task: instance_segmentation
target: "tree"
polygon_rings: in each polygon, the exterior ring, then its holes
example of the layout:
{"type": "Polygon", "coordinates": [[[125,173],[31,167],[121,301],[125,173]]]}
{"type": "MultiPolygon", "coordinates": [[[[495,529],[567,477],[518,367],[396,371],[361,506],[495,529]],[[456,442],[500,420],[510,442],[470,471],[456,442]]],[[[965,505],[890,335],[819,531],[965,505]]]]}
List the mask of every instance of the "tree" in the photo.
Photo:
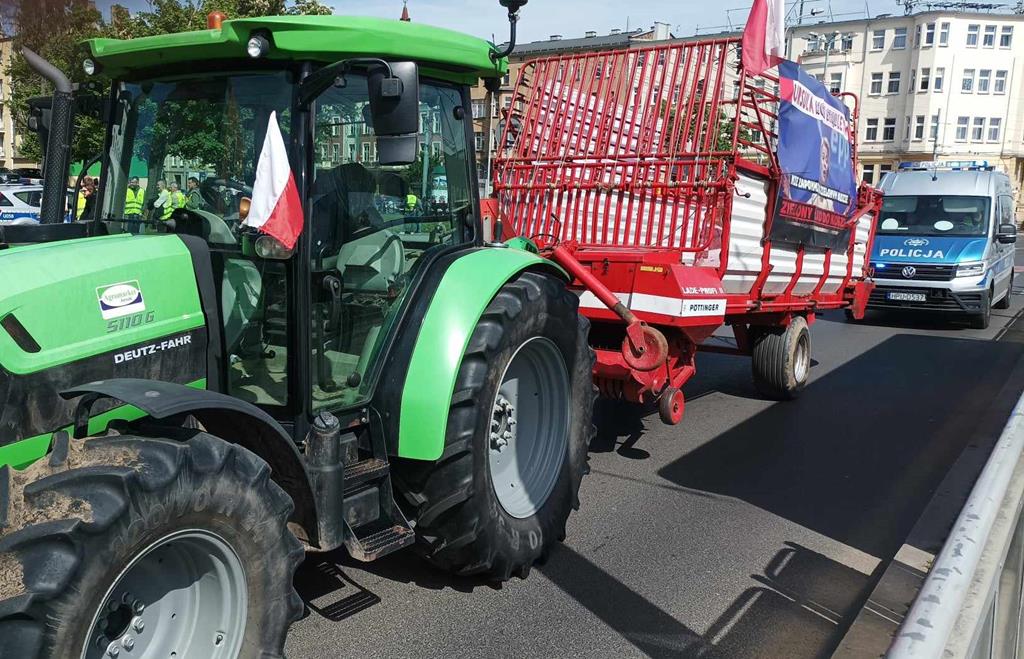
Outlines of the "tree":
{"type": "MultiPolygon", "coordinates": [[[[0,1],[0,28],[13,35],[14,53],[7,71],[11,78],[11,100],[15,121],[22,138],[20,152],[24,157],[39,160],[42,154],[36,135],[27,130],[28,109],[27,101],[30,97],[51,93],[48,83],[35,74],[19,54],[21,47],[29,47],[64,71],[76,83],[86,82],[86,77],[80,65],[85,54],[82,41],[97,37],[128,39],[166,33],[205,29],[207,15],[215,10],[235,18],[283,14],[328,15],[332,11],[319,0],[150,0],[150,10],[133,13],[117,4],[111,6],[110,19],[106,22],[90,0],[16,0],[12,3],[0,1]]],[[[87,160],[99,153],[103,144],[103,128],[96,119],[76,115],[73,137],[71,161],[87,160]]],[[[105,86],[109,81],[97,75],[93,80],[105,86]]]]}

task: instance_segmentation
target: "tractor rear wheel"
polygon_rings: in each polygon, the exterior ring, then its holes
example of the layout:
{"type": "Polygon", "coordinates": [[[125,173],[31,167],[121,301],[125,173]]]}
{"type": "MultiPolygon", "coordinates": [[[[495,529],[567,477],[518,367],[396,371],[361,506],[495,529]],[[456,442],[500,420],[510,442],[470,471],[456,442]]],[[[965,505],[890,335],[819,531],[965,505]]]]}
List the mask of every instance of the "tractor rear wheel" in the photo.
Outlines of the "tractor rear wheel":
{"type": "Polygon", "coordinates": [[[51,454],[22,472],[0,468],[0,636],[0,658],[63,657],[71,659],[108,659],[114,657],[282,657],[286,629],[302,613],[302,603],[292,585],[293,574],[305,553],[287,526],[293,502],[270,478],[270,468],[254,454],[201,432],[184,442],[126,436],[113,436],[80,441],[58,432],[51,454]]]}
{"type": "Polygon", "coordinates": [[[579,506],[578,491],[587,467],[588,444],[593,435],[592,414],[595,395],[592,379],[593,354],[587,342],[589,322],[577,314],[578,300],[558,278],[527,271],[505,285],[488,305],[470,339],[460,367],[447,422],[446,445],[440,460],[430,463],[403,461],[393,466],[397,484],[416,520],[417,539],[421,551],[434,566],[462,575],[483,574],[502,582],[514,575],[525,577],[534,563],[542,559],[555,542],[564,539],[567,517],[579,506]]]}
{"type": "Polygon", "coordinates": [[[804,317],[793,317],[787,328],[775,327],[760,329],[753,338],[752,368],[755,387],[763,396],[775,400],[787,400],[796,398],[805,386],[809,378],[811,363],[811,344],[808,326],[804,317]]]}

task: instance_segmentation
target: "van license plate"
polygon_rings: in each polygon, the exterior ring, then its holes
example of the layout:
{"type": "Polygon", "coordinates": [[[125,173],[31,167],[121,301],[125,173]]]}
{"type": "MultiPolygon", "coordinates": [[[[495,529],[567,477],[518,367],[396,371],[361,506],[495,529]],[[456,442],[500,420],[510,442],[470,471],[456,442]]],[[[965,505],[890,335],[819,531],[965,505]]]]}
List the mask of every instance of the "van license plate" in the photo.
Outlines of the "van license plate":
{"type": "Polygon", "coordinates": [[[926,302],[926,297],[925,293],[894,291],[886,292],[886,298],[891,301],[910,302],[926,302]]]}

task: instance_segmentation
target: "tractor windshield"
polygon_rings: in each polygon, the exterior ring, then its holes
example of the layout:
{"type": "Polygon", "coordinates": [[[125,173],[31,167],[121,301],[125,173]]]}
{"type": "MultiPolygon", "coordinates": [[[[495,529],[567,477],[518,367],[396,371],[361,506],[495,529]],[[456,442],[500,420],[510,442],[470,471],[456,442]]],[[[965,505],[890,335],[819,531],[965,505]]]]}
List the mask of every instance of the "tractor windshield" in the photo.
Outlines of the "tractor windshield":
{"type": "Polygon", "coordinates": [[[298,388],[290,386],[292,336],[297,312],[311,315],[312,408],[339,408],[364,402],[372,392],[371,369],[424,254],[468,239],[467,221],[475,199],[461,88],[449,84],[420,82],[420,149],[414,162],[402,165],[380,164],[371,118],[367,77],[352,71],[313,102],[311,134],[301,141],[292,136],[296,81],[294,72],[280,70],[215,74],[204,72],[119,84],[103,182],[104,200],[97,210],[111,230],[145,234],[171,232],[199,236],[210,244],[221,305],[230,394],[267,406],[290,406],[298,388]],[[296,257],[285,261],[259,258],[250,248],[252,231],[244,226],[246,199],[251,197],[260,153],[272,117],[276,117],[293,165],[305,167],[305,241],[312,309],[299,308],[292,294],[296,257]],[[296,142],[310,144],[308,153],[297,153],[296,142]]]}

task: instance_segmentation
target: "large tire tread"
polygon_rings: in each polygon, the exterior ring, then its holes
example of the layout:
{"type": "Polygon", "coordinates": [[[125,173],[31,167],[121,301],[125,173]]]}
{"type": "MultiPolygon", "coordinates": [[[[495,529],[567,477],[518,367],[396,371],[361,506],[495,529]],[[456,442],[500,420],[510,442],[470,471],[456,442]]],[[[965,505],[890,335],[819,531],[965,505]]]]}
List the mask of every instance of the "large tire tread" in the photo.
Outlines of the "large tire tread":
{"type": "MultiPolygon", "coordinates": [[[[410,513],[416,520],[420,552],[436,566],[459,575],[483,575],[501,582],[514,576],[525,577],[533,564],[544,559],[552,544],[565,538],[565,522],[569,512],[559,507],[579,508],[579,488],[584,474],[588,472],[587,449],[595,431],[591,417],[597,389],[591,384],[594,355],[587,342],[589,322],[578,314],[578,299],[558,279],[539,273],[525,272],[500,290],[483,313],[469,341],[456,380],[447,423],[446,446],[438,463],[399,461],[394,471],[396,484],[410,513]],[[559,492],[563,478],[536,517],[544,516],[542,537],[513,548],[496,540],[496,535],[506,531],[493,526],[507,526],[503,511],[484,515],[479,501],[485,497],[476,488],[492,486],[480,482],[481,459],[485,464],[488,456],[478,454],[481,413],[490,419],[489,378],[496,377],[491,366],[516,324],[538,319],[543,322],[572,323],[572,328],[562,327],[561,331],[573,333],[576,353],[568,362],[574,409],[585,409],[585,430],[572,430],[567,463],[569,472],[568,487],[559,492]],[[520,317],[529,309],[530,316],[525,320],[520,317]]],[[[491,507],[499,507],[492,495],[491,507]]]]}
{"type": "Polygon", "coordinates": [[[131,558],[126,550],[182,515],[203,515],[205,511],[235,520],[249,532],[261,551],[260,565],[245,565],[260,581],[265,626],[248,635],[243,650],[243,656],[281,657],[287,626],[301,615],[303,605],[290,580],[305,554],[300,542],[286,529],[293,507],[290,497],[271,481],[268,464],[248,451],[201,432],[186,442],[128,436],[112,436],[70,441],[65,433],[57,433],[51,455],[20,471],[0,467],[0,621],[0,658],[23,659],[39,656],[79,656],[81,634],[91,619],[90,598],[100,598],[116,574],[112,561],[131,558]]]}

